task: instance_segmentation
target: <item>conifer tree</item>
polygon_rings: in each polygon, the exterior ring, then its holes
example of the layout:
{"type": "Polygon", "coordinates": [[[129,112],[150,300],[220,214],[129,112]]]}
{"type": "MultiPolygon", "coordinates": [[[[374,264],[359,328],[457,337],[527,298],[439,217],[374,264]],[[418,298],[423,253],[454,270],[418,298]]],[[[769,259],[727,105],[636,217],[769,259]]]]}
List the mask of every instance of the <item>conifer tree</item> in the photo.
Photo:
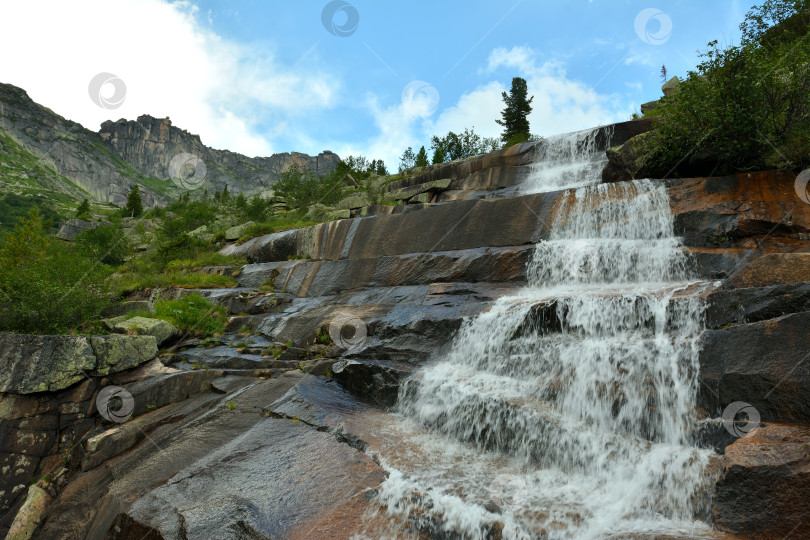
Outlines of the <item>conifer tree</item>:
{"type": "Polygon", "coordinates": [[[527,83],[525,79],[518,77],[512,78],[512,85],[509,94],[503,91],[502,96],[506,106],[502,113],[502,119],[495,121],[500,125],[504,126],[504,131],[501,136],[502,141],[507,144],[514,140],[521,138],[524,140],[528,140],[530,136],[530,128],[528,119],[528,115],[532,110],[531,103],[534,97],[528,98],[527,83]]]}
{"type": "Polygon", "coordinates": [[[143,213],[143,207],[138,185],[134,185],[128,195],[127,199],[127,203],[124,209],[124,215],[130,217],[140,217],[143,213]]]}
{"type": "Polygon", "coordinates": [[[424,146],[421,146],[419,151],[415,157],[414,166],[419,167],[423,167],[429,165],[429,162],[426,150],[424,146]]]}

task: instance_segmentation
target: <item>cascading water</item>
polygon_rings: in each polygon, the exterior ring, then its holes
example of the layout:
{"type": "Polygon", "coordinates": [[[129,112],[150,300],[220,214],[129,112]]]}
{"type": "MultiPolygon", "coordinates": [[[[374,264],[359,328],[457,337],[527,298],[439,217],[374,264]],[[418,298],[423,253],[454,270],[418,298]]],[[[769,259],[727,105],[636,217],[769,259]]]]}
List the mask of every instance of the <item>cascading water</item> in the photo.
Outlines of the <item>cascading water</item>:
{"type": "Polygon", "coordinates": [[[613,134],[611,125],[607,127],[581,131],[549,137],[537,144],[535,151],[537,158],[532,166],[530,175],[520,186],[521,193],[535,193],[576,188],[592,184],[595,178],[599,178],[605,162],[604,153],[598,149],[608,146],[613,134]]]}
{"type": "MultiPolygon", "coordinates": [[[[706,472],[713,452],[692,447],[689,442],[696,388],[703,305],[689,290],[687,259],[674,233],[667,192],[663,185],[648,180],[601,186],[593,173],[587,186],[563,193],[549,239],[538,244],[526,273],[530,285],[518,294],[498,300],[489,311],[463,324],[450,352],[407,382],[400,393],[399,408],[407,438],[423,455],[405,459],[383,449],[378,453],[391,472],[378,497],[390,514],[421,526],[439,527],[472,539],[492,536],[494,522],[504,538],[621,538],[651,535],[711,535],[711,528],[694,518],[706,510],[703,496],[712,480],[706,472]]],[[[571,180],[551,175],[545,188],[536,182],[532,189],[548,192],[571,180]]],[[[569,153],[569,161],[599,162],[598,157],[569,153]]]]}

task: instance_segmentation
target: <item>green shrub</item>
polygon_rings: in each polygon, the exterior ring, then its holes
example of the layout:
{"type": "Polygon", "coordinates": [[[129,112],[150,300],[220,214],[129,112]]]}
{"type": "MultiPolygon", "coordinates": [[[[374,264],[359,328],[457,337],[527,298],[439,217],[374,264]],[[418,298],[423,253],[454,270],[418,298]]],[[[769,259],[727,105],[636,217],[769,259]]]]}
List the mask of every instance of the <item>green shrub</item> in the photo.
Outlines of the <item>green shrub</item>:
{"type": "Polygon", "coordinates": [[[720,48],[715,40],[709,44],[696,71],[690,72],[674,94],[664,99],[655,112],[661,116],[655,122],[657,129],[646,141],[647,162],[662,174],[673,172],[680,175],[717,173],[724,174],[762,168],[803,168],[810,164],[810,71],[810,44],[807,22],[809,1],[767,0],[762,6],[751,9],[741,27],[743,35],[741,45],[720,48]]]}
{"type": "Polygon", "coordinates": [[[76,246],[90,258],[104,264],[116,266],[123,264],[132,252],[130,243],[120,226],[109,225],[99,227],[81,232],[76,238],[76,246]]]}
{"type": "Polygon", "coordinates": [[[195,293],[173,300],[159,300],[154,304],[155,312],[151,316],[165,320],[177,327],[180,332],[190,336],[207,337],[217,334],[224,333],[227,320],[227,312],[224,307],[213,304],[202,296],[195,293]]]}
{"type": "Polygon", "coordinates": [[[275,194],[284,199],[289,208],[306,209],[312,204],[319,203],[329,205],[340,199],[343,193],[341,181],[336,174],[320,177],[310,171],[294,165],[284,172],[280,178],[273,186],[275,194]]]}
{"type": "Polygon", "coordinates": [[[0,251],[0,330],[33,333],[62,333],[79,327],[110,303],[111,295],[105,278],[109,273],[109,268],[95,261],[80,249],[47,236],[43,219],[37,210],[32,210],[27,218],[21,219],[14,231],[7,236],[0,251]]]}

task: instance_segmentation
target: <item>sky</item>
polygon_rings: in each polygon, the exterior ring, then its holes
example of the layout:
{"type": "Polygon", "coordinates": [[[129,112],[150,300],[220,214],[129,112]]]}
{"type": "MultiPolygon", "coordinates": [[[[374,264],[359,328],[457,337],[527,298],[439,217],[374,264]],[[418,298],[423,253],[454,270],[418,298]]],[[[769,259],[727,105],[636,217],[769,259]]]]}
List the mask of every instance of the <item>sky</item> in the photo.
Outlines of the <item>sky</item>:
{"type": "Polygon", "coordinates": [[[325,150],[383,160],[394,171],[405,147],[429,146],[431,136],[472,128],[481,136],[498,137],[503,129],[496,122],[503,107],[501,92],[509,89],[513,77],[524,77],[534,98],[529,118],[533,134],[548,136],[628,119],[641,103],[661,97],[661,66],[666,65],[668,76],[683,76],[699,62],[698,54],[711,39],[728,44],[739,43],[739,24],[755,2],[748,0],[438,0],[401,2],[393,0],[186,0],[0,0],[0,81],[24,88],[34,100],[96,132],[103,120],[134,119],[143,114],[171,118],[173,125],[199,135],[205,145],[255,156],[294,151],[315,154],[325,150]]]}

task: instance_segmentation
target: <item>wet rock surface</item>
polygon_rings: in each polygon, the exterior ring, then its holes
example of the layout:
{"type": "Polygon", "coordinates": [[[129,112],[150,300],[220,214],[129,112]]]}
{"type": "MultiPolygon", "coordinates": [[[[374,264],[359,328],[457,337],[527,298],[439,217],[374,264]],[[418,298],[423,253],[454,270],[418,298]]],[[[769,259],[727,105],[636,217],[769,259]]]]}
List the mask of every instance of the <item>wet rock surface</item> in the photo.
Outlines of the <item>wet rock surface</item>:
{"type": "Polygon", "coordinates": [[[753,430],[726,449],[721,476],[717,481],[713,511],[713,521],[718,528],[748,538],[805,538],[810,536],[810,523],[807,519],[807,502],[810,497],[810,427],[803,426],[772,424],[753,430]]]}

